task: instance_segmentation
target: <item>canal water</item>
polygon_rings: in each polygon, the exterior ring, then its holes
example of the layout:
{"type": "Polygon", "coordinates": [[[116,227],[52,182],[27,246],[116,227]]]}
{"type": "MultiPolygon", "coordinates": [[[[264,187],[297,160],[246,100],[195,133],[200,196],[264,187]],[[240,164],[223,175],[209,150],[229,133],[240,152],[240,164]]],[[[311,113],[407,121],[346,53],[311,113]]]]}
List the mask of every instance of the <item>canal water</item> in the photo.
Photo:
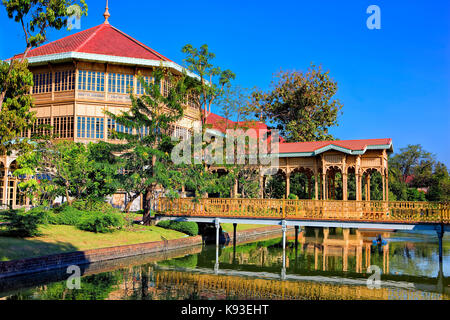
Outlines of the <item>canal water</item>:
{"type": "Polygon", "coordinates": [[[397,300],[450,300],[450,239],[448,234],[444,236],[443,263],[439,263],[438,239],[436,233],[377,232],[352,230],[347,234],[339,229],[331,229],[327,235],[320,229],[308,229],[300,232],[297,242],[293,233],[289,233],[287,244],[284,252],[281,238],[270,238],[238,245],[220,247],[217,261],[215,246],[194,247],[182,250],[164,252],[156,255],[146,255],[80,266],[82,276],[79,282],[64,269],[0,280],[0,300],[145,300],[213,299],[262,300],[357,299],[397,300]],[[381,240],[377,244],[376,239],[381,236],[381,240]]]}

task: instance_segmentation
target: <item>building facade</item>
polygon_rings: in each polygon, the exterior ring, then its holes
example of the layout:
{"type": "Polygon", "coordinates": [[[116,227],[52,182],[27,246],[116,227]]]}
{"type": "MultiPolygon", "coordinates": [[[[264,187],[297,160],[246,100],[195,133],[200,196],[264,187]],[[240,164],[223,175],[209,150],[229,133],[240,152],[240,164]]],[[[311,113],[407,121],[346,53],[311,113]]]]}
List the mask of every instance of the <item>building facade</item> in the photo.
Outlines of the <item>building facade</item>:
{"type": "MultiPolygon", "coordinates": [[[[62,139],[85,143],[101,141],[116,142],[109,136],[110,129],[126,133],[130,129],[118,124],[106,115],[105,111],[115,114],[128,110],[131,103],[129,95],[130,91],[138,96],[144,93],[143,87],[137,79],[140,74],[146,82],[153,81],[152,74],[155,67],[165,66],[175,74],[187,73],[191,77],[197,77],[171,60],[109,24],[109,13],[107,9],[104,23],[94,27],[30,50],[27,56],[30,70],[33,74],[34,86],[30,89],[33,99],[37,119],[33,128],[21,136],[28,137],[50,134],[57,139],[62,139]],[[42,129],[40,125],[49,125],[52,129],[42,129]]],[[[279,159],[279,169],[286,179],[286,197],[290,194],[289,179],[291,174],[299,171],[307,173],[310,181],[310,198],[321,199],[331,199],[335,176],[338,171],[342,173],[345,189],[348,172],[356,173],[357,193],[357,200],[362,200],[362,179],[366,179],[370,187],[370,172],[379,171],[383,177],[383,200],[387,199],[388,190],[387,181],[387,153],[392,152],[392,139],[377,139],[370,140],[336,141],[304,143],[280,143],[279,159]],[[314,176],[314,189],[311,185],[314,176]]],[[[21,181],[12,174],[18,168],[14,155],[0,157],[0,206],[21,207],[29,203],[20,191],[18,186],[21,181]]],[[[194,123],[201,118],[201,109],[192,102],[185,106],[184,118],[173,126],[173,134],[179,137],[188,137],[194,123]]],[[[212,125],[212,131],[224,133],[224,118],[212,113],[206,121],[212,125]]],[[[124,195],[117,194],[112,199],[113,204],[122,207],[126,202],[124,195]]],[[[169,94],[169,82],[164,79],[161,85],[162,94],[169,94]]],[[[257,123],[259,129],[267,130],[267,126],[262,123],[257,123]]],[[[139,198],[134,209],[140,208],[139,198]]],[[[265,178],[261,177],[263,189],[265,178]]],[[[346,191],[342,200],[347,200],[346,191]]],[[[11,59],[21,58],[20,54],[11,59]]],[[[238,127],[241,123],[232,123],[238,127]]],[[[370,201],[370,192],[366,199],[370,201]]]]}

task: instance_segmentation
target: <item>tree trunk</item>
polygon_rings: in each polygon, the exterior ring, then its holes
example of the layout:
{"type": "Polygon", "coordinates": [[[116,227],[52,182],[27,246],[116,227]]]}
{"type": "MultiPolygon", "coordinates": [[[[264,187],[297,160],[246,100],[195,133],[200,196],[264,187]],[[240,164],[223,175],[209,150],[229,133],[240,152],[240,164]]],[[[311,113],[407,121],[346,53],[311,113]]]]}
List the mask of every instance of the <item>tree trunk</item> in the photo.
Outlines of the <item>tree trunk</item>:
{"type": "Polygon", "coordinates": [[[66,189],[65,192],[67,200],[68,205],[71,206],[73,202],[70,198],[69,195],[68,189],[66,189]]]}
{"type": "Polygon", "coordinates": [[[131,197],[130,198],[130,199],[126,206],[124,210],[126,214],[127,213],[128,214],[134,201],[139,197],[139,194],[136,195],[131,197]]]}
{"type": "Polygon", "coordinates": [[[5,88],[5,92],[4,90],[0,95],[0,113],[2,110],[2,106],[6,93],[7,88],[6,90],[5,88]]]}
{"type": "Polygon", "coordinates": [[[144,211],[142,220],[144,225],[150,225],[151,217],[151,203],[153,192],[151,187],[150,187],[145,191],[143,204],[144,208],[143,209],[144,211]]]}
{"type": "MultiPolygon", "coordinates": [[[[146,225],[150,225],[151,219],[151,213],[152,209],[151,207],[151,203],[154,198],[154,189],[157,187],[153,185],[146,189],[144,196],[143,207],[144,205],[143,224],[146,225]]],[[[156,175],[154,168],[155,168],[156,161],[156,157],[154,154],[152,157],[152,162],[153,170],[152,174],[154,178],[156,175]]],[[[156,148],[156,146],[153,147],[156,148]]]]}

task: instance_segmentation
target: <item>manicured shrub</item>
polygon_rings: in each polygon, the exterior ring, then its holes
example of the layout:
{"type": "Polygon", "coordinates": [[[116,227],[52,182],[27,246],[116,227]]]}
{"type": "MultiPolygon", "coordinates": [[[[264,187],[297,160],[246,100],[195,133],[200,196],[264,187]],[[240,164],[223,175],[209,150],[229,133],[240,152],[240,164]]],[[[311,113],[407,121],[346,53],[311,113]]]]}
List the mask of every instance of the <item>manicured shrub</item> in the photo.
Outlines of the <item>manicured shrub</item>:
{"type": "Polygon", "coordinates": [[[122,228],[125,224],[125,220],[122,214],[116,213],[90,212],[85,214],[81,217],[80,221],[77,225],[78,228],[82,230],[87,231],[98,233],[102,233],[113,232],[117,230],[122,228]]]}
{"type": "Polygon", "coordinates": [[[178,221],[170,221],[166,220],[158,223],[157,226],[160,227],[177,231],[187,234],[191,236],[195,236],[198,235],[199,230],[197,222],[178,221]]]}
{"type": "Polygon", "coordinates": [[[38,207],[26,212],[24,209],[16,210],[11,210],[3,212],[2,220],[7,223],[6,227],[9,233],[14,236],[23,237],[32,237],[40,235],[39,226],[48,223],[48,211],[43,208],[38,207]]]}
{"type": "Polygon", "coordinates": [[[50,214],[50,216],[49,223],[57,225],[69,225],[76,226],[81,220],[81,219],[85,213],[73,207],[69,206],[64,206],[64,208],[60,211],[56,213],[50,214]]]}
{"type": "Polygon", "coordinates": [[[171,220],[170,222],[170,220],[164,220],[159,222],[158,222],[157,226],[162,228],[169,229],[170,229],[171,220]]]}
{"type": "Polygon", "coordinates": [[[106,202],[98,200],[77,200],[72,203],[72,207],[73,207],[81,211],[86,211],[101,212],[105,213],[114,212],[120,212],[120,211],[112,207],[112,205],[106,202]]]}
{"type": "Polygon", "coordinates": [[[293,194],[290,194],[288,197],[288,199],[293,200],[298,200],[299,199],[297,195],[293,194]]]}

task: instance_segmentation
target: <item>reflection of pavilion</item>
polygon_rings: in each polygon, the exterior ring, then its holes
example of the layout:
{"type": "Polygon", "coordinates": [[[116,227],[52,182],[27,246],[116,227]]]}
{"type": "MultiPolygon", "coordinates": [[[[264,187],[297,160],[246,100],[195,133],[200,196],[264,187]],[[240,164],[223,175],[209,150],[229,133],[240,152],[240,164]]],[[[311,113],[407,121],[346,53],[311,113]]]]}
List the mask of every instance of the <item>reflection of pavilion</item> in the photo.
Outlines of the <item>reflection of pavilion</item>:
{"type": "MultiPolygon", "coordinates": [[[[372,242],[364,239],[363,234],[360,230],[356,230],[356,235],[350,235],[350,229],[343,229],[343,233],[342,237],[334,236],[329,236],[329,228],[323,228],[323,238],[318,239],[318,229],[316,229],[316,238],[304,237],[302,232],[299,240],[302,245],[302,249],[312,251],[314,252],[314,260],[315,270],[319,270],[319,255],[322,255],[322,271],[328,271],[328,258],[332,256],[341,256],[343,262],[342,271],[346,272],[350,271],[348,265],[349,256],[356,256],[356,264],[355,273],[363,273],[363,259],[364,261],[364,271],[371,265],[371,250],[372,242]]],[[[389,244],[382,247],[383,253],[383,273],[389,273],[389,244]]],[[[383,238],[389,237],[389,233],[383,233],[383,238]]]]}
{"type": "MultiPolygon", "coordinates": [[[[315,236],[311,237],[306,236],[304,231],[298,234],[297,245],[294,257],[298,257],[299,252],[314,255],[314,270],[331,271],[329,263],[330,258],[342,258],[342,271],[347,272],[353,271],[357,273],[364,273],[372,263],[372,241],[367,240],[367,236],[374,236],[373,232],[367,232],[356,230],[354,234],[350,234],[350,229],[343,229],[343,235],[329,235],[329,228],[323,228],[323,236],[319,237],[319,229],[315,229],[315,236]],[[350,258],[354,259],[356,263],[354,270],[350,270],[349,265],[350,258]]],[[[269,252],[268,247],[262,246],[250,252],[240,252],[234,256],[224,257],[227,263],[237,263],[240,265],[249,265],[256,264],[261,266],[276,265],[281,265],[283,262],[283,256],[285,256],[285,265],[287,269],[295,261],[288,255],[283,255],[283,252],[269,252]]],[[[385,274],[389,272],[389,244],[381,247],[383,258],[383,265],[379,266],[385,274]]],[[[382,238],[389,238],[389,232],[383,232],[382,238]]],[[[295,237],[288,237],[289,241],[295,239],[295,237]]]]}

